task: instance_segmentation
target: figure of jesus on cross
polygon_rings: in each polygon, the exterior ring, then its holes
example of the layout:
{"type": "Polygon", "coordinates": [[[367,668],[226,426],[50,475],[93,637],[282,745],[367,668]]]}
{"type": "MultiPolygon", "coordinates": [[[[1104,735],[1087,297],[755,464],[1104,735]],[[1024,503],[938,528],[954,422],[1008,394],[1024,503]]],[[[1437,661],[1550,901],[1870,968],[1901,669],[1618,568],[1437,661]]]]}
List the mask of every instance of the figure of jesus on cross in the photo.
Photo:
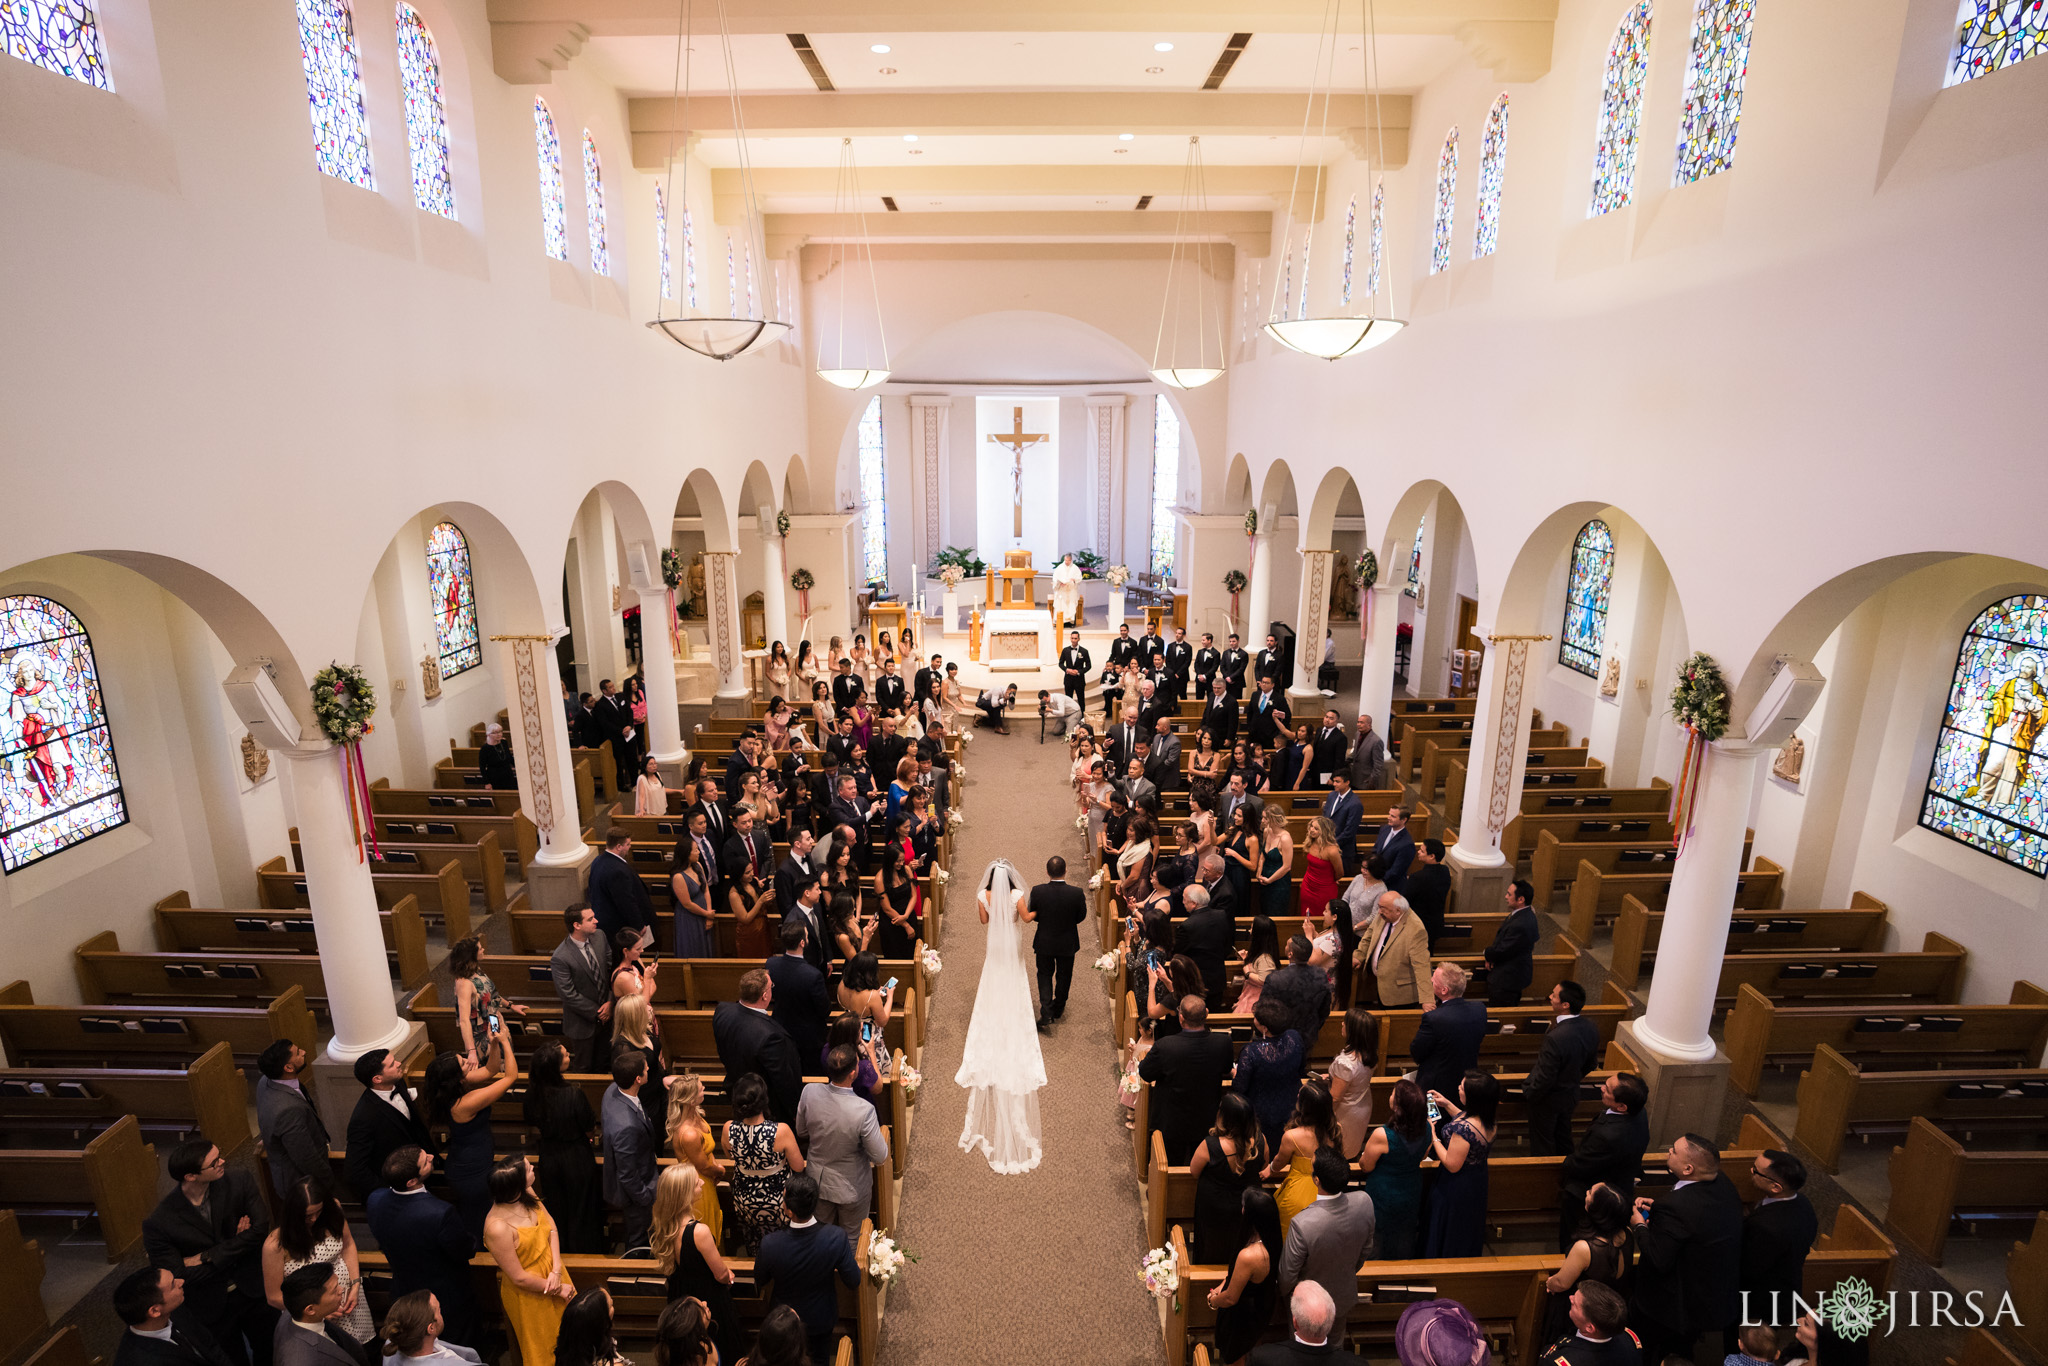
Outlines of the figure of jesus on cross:
{"type": "Polygon", "coordinates": [[[1049,433],[1028,433],[1023,430],[1022,407],[1013,407],[1013,429],[1011,433],[989,433],[987,440],[1007,446],[1013,455],[1013,536],[1021,542],[1022,536],[1022,455],[1026,448],[1048,439],[1049,433]]]}

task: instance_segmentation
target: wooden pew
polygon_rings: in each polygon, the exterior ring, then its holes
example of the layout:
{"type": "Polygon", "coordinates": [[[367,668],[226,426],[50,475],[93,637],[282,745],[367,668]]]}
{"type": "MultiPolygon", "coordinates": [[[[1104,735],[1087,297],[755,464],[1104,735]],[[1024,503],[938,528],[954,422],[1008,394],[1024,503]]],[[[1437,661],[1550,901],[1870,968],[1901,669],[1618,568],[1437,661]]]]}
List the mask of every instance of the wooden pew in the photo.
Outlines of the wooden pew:
{"type": "Polygon", "coordinates": [[[1945,1005],[1956,1001],[1968,957],[1962,946],[1938,933],[1928,932],[1921,951],[1882,953],[1757,953],[1725,956],[1721,961],[1715,1006],[1717,1013],[1732,1007],[1737,989],[1747,985],[1775,1000],[1794,1005],[1827,1002],[1857,1002],[1876,1010],[1945,1005]]]}
{"type": "MultiPolygon", "coordinates": [[[[566,934],[566,923],[561,913],[514,908],[508,912],[506,919],[513,949],[520,954],[549,956],[566,934]]],[[[737,918],[730,913],[720,912],[714,915],[712,930],[713,943],[723,957],[736,957],[737,918]]],[[[666,955],[674,944],[675,911],[658,908],[655,913],[653,947],[666,955]]],[[[766,935],[771,946],[779,944],[780,915],[771,909],[765,913],[766,935]]]]}
{"type": "MultiPolygon", "coordinates": [[[[1546,764],[1526,767],[1523,780],[1526,788],[1543,790],[1570,789],[1576,791],[1604,788],[1607,777],[1606,767],[1600,760],[1586,756],[1577,766],[1559,766],[1562,761],[1555,752],[1544,752],[1550,755],[1546,764]]],[[[1468,779],[1468,766],[1463,757],[1452,757],[1446,765],[1443,780],[1442,807],[1448,813],[1461,812],[1468,779]]]]}
{"type": "Polygon", "coordinates": [[[2038,1356],[2048,1357],[2048,1211],[2037,1214],[2029,1240],[2014,1244],[2006,1263],[2008,1287],[2021,1322],[2015,1331],[2038,1356]]]}
{"type": "Polygon", "coordinates": [[[1982,1221],[2034,1218],[2048,1201],[2048,1150],[1969,1150],[1926,1119],[1916,1116],[1909,1127],[1906,1145],[1893,1148],[1889,1165],[1891,1196],[1884,1227],[1887,1232],[1937,1266],[1942,1265],[1951,1225],[1959,1220],[1974,1229],[1982,1221]]]}
{"type": "MultiPolygon", "coordinates": [[[[370,864],[373,875],[413,873],[420,874],[440,868],[452,860],[457,865],[467,885],[481,893],[487,913],[495,914],[506,907],[505,861],[495,832],[486,832],[475,845],[440,842],[410,842],[380,843],[370,864]]],[[[303,860],[296,826],[288,830],[292,868],[303,873],[303,860]]]]}
{"type": "MultiPolygon", "coordinates": [[[[1590,756],[1584,744],[1571,746],[1567,729],[1559,721],[1553,728],[1534,730],[1527,738],[1522,761],[1531,769],[1574,769],[1589,765],[1590,756]]],[[[1455,760],[1469,765],[1471,734],[1422,737],[1422,758],[1415,786],[1423,800],[1435,798],[1436,788],[1448,777],[1448,765],[1455,760]]]]}
{"type": "Polygon", "coordinates": [[[10,1061],[22,1066],[131,1066],[134,1059],[195,1061],[216,1044],[224,1042],[236,1059],[252,1062],[272,1041],[288,1038],[312,1054],[321,1044],[303,989],[293,985],[263,1006],[150,1007],[128,1006],[44,1006],[35,1004],[28,982],[17,980],[0,989],[0,1037],[10,1061]]]}
{"type": "Polygon", "coordinates": [[[114,931],[103,931],[78,945],[73,956],[82,995],[87,1004],[182,1005],[267,1000],[294,986],[316,1005],[325,1001],[325,982],[319,957],[293,953],[275,954],[239,953],[229,957],[206,953],[157,953],[122,951],[114,931]]]}
{"type": "Polygon", "coordinates": [[[43,1250],[37,1241],[23,1237],[15,1212],[0,1208],[0,1361],[12,1358],[21,1348],[46,1336],[49,1326],[40,1290],[45,1274],[43,1250]]]}
{"type": "MultiPolygon", "coordinates": [[[[1581,859],[1572,883],[1569,899],[1569,929],[1581,943],[1591,943],[1596,927],[1609,924],[1619,915],[1624,897],[1633,896],[1650,910],[1664,910],[1672,878],[1671,865],[1645,872],[1604,872],[1594,863],[1581,859]]],[[[1752,869],[1739,874],[1734,907],[1737,912],[1774,910],[1782,901],[1783,868],[1767,857],[1757,856],[1752,869]]]]}
{"type": "MultiPolygon", "coordinates": [[[[1838,910],[1773,910],[1767,915],[1740,915],[1731,920],[1726,952],[1731,955],[1764,952],[1879,950],[1884,942],[1889,907],[1860,891],[1852,894],[1850,908],[1838,910]]],[[[1610,971],[1615,981],[1626,989],[1635,989],[1654,961],[1665,912],[1648,908],[1639,898],[1625,895],[1613,928],[1613,953],[1610,971]]]]}
{"type": "Polygon", "coordinates": [[[75,1219],[91,1216],[97,1219],[110,1263],[121,1262],[142,1240],[142,1223],[157,1204],[158,1170],[154,1146],[144,1143],[139,1123],[133,1115],[124,1115],[79,1149],[0,1148],[0,1203],[24,1215],[75,1219]]]}
{"type": "Polygon", "coordinates": [[[22,1366],[102,1366],[101,1358],[93,1356],[86,1350],[83,1337],[77,1325],[67,1325],[48,1336],[36,1350],[22,1362],[22,1366]]]}
{"type": "MultiPolygon", "coordinates": [[[[595,796],[601,801],[621,801],[629,795],[637,775],[627,775],[622,781],[616,765],[616,756],[609,744],[593,748],[571,748],[572,762],[590,761],[595,796]]],[[[449,768],[465,775],[464,786],[481,786],[481,776],[478,770],[481,736],[477,736],[479,743],[466,747],[457,745],[451,737],[449,768]],[[476,781],[468,781],[466,774],[478,771],[476,781]]],[[[436,787],[444,786],[437,771],[436,787]]]]}
{"type": "Polygon", "coordinates": [[[1817,1303],[1819,1294],[1833,1290],[1838,1283],[1851,1277],[1863,1280],[1881,1297],[1890,1287],[1897,1252],[1895,1244],[1862,1212],[1846,1200],[1837,1209],[1831,1232],[1819,1234],[1805,1264],[1802,1287],[1807,1297],[1817,1303]]]}
{"type": "Polygon", "coordinates": [[[1609,835],[1619,839],[1659,840],[1673,838],[1668,817],[1671,799],[1670,784],[1661,778],[1644,788],[1613,788],[1579,783],[1559,784],[1554,773],[1527,773],[1520,808],[1503,829],[1501,847],[1512,863],[1532,853],[1538,830],[1551,829],[1561,838],[1589,839],[1609,835]]]}
{"type": "Polygon", "coordinates": [[[2023,1366],[2022,1358],[2001,1343],[1984,1326],[1967,1330],[1959,1355],[1944,1358],[1946,1366],[2023,1366]]]}
{"type": "MultiPolygon", "coordinates": [[[[317,956],[317,944],[311,916],[289,916],[268,910],[192,909],[188,893],[181,889],[155,903],[153,913],[159,948],[167,952],[188,953],[203,950],[265,953],[290,952],[317,956]]],[[[425,932],[415,896],[407,895],[379,914],[380,926],[396,978],[408,988],[425,980],[430,968],[426,955],[425,932]]]]}
{"type": "Polygon", "coordinates": [[[456,791],[440,789],[401,789],[392,787],[388,779],[381,778],[372,781],[370,788],[373,812],[380,815],[440,818],[447,815],[511,817],[521,812],[518,792],[483,789],[456,791]]]}
{"type": "Polygon", "coordinates": [[[216,1043],[185,1069],[0,1067],[0,1119],[15,1128],[83,1133],[129,1113],[144,1124],[182,1137],[198,1132],[230,1157],[254,1137],[249,1122],[248,1088],[227,1044],[216,1043]]]}
{"type": "Polygon", "coordinates": [[[1824,1043],[1850,1061],[1877,1060],[1890,1066],[2038,1068],[2048,1040],[2048,992],[2024,980],[2015,983],[2008,1005],[1950,1005],[1925,1009],[1878,1010],[1856,1005],[1791,1006],[1775,1002],[1746,984],[1740,987],[1724,1025],[1724,1047],[1731,1059],[1730,1081],[1747,1096],[1756,1096],[1765,1063],[1805,1062],[1824,1043]]]}
{"type": "Polygon", "coordinates": [[[1917,1115],[1969,1142],[1977,1134],[2032,1135],[2048,1131],[2048,1070],[2003,1068],[1963,1070],[1863,1071],[1827,1044],[1816,1048],[1811,1068],[1800,1075],[1795,1133],[1828,1172],[1837,1170],[1844,1141],[1853,1134],[1867,1143],[1874,1134],[1903,1134],[1917,1115]]]}
{"type": "Polygon", "coordinates": [[[495,838],[508,872],[523,879],[529,862],[538,852],[538,833],[523,812],[506,817],[446,810],[429,816],[378,814],[374,816],[379,840],[394,846],[449,845],[478,845],[487,833],[495,838]]]}
{"type": "MultiPolygon", "coordinates": [[[[1677,847],[1673,841],[1644,840],[1640,837],[1563,839],[1548,829],[1539,831],[1531,861],[1532,902],[1540,912],[1551,910],[1553,903],[1567,898],[1581,863],[1589,863],[1605,874],[1666,870],[1676,861],[1677,847]]],[[[1746,869],[1750,863],[1754,830],[1745,833],[1740,866],[1746,869]]],[[[1624,824],[1615,820],[1606,824],[1624,824]]]]}
{"type": "MultiPolygon", "coordinates": [[[[380,909],[389,909],[406,896],[414,897],[421,916],[440,916],[449,942],[471,935],[469,885],[458,862],[451,858],[429,873],[372,872],[372,882],[380,909]]],[[[264,909],[279,910],[306,909],[310,904],[305,874],[287,866],[285,856],[277,855],[256,869],[260,904],[264,909]]]]}

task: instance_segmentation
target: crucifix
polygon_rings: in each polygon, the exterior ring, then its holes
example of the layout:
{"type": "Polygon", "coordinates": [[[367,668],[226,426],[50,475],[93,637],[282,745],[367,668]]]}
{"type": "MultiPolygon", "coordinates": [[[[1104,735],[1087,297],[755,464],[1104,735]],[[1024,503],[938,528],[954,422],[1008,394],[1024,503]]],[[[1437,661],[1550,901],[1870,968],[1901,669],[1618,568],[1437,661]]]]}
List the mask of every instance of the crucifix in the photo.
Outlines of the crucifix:
{"type": "Polygon", "coordinates": [[[1022,454],[1027,447],[1049,439],[1046,433],[1028,433],[1023,430],[1022,407],[1013,407],[1013,429],[1011,433],[990,433],[986,439],[1007,446],[1013,453],[1013,537],[1022,540],[1022,454]]]}

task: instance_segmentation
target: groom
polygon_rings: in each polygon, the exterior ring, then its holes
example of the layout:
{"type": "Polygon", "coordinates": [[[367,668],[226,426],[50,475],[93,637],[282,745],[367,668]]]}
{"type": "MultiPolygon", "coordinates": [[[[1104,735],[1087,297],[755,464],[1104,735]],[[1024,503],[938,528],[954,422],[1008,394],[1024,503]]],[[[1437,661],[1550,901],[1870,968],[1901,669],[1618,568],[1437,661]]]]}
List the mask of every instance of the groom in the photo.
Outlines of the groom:
{"type": "Polygon", "coordinates": [[[1066,862],[1057,854],[1046,861],[1048,882],[1032,889],[1021,918],[1037,923],[1034,938],[1040,1014],[1035,1024],[1040,1033],[1049,1032],[1049,1025],[1062,1017],[1071,985],[1074,959],[1080,948],[1078,927],[1087,917],[1087,901],[1083,891],[1065,882],[1066,862]]]}

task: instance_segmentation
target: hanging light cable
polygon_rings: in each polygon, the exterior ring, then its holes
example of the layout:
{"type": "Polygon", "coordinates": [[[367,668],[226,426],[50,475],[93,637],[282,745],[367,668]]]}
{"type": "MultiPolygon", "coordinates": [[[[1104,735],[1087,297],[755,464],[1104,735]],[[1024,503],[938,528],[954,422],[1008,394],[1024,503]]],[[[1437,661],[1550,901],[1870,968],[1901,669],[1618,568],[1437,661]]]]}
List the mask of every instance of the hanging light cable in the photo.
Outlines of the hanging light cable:
{"type": "Polygon", "coordinates": [[[824,338],[820,337],[818,375],[827,382],[849,390],[863,389],[887,380],[890,367],[881,310],[878,278],[859,188],[857,166],[851,137],[843,137],[838,171],[835,181],[834,217],[843,217],[858,232],[853,244],[865,252],[875,313],[875,326],[880,352],[879,366],[848,365],[846,353],[847,277],[853,264],[847,259],[847,234],[842,233],[835,247],[837,253],[834,268],[838,276],[838,314],[832,367],[826,365],[824,338]]]}
{"type": "Polygon", "coordinates": [[[1220,300],[1215,307],[1217,351],[1214,365],[1209,364],[1207,351],[1209,299],[1205,284],[1210,275],[1210,245],[1201,227],[1206,208],[1206,177],[1199,136],[1190,136],[1167,274],[1167,284],[1150,372],[1162,383],[1181,389],[1200,387],[1222,375],[1225,365],[1224,310],[1220,300]],[[1181,362],[1182,311],[1186,301],[1180,281],[1181,259],[1184,251],[1193,270],[1192,280],[1195,354],[1186,365],[1181,362]],[[1171,317],[1172,339],[1165,364],[1161,364],[1160,354],[1171,317]]]}

